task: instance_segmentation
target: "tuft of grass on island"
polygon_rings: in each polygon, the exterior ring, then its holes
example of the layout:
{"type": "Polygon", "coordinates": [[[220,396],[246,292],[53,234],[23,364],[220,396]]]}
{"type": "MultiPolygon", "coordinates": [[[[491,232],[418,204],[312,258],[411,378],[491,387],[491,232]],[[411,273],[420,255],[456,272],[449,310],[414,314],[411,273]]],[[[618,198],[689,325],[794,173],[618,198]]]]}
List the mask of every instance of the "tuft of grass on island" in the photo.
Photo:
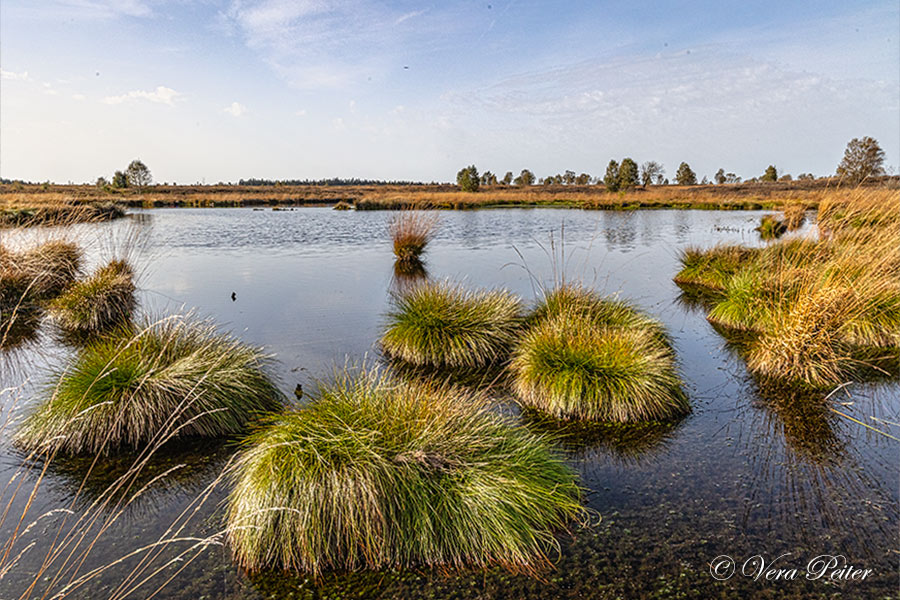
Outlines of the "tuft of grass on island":
{"type": "MultiPolygon", "coordinates": [[[[623,210],[654,208],[743,210],[777,209],[801,203],[808,208],[815,208],[822,202],[848,192],[838,179],[807,180],[710,185],[648,185],[612,192],[601,184],[581,185],[482,185],[477,192],[467,192],[452,184],[391,183],[358,185],[328,183],[301,185],[152,185],[141,188],[104,188],[93,185],[66,185],[10,183],[0,184],[0,227],[59,222],[90,221],[115,218],[124,214],[123,208],[281,206],[325,205],[360,210],[449,209],[515,207],[556,207],[623,210]]],[[[900,182],[899,177],[879,177],[865,182],[864,187],[874,193],[894,195],[900,182]]]]}

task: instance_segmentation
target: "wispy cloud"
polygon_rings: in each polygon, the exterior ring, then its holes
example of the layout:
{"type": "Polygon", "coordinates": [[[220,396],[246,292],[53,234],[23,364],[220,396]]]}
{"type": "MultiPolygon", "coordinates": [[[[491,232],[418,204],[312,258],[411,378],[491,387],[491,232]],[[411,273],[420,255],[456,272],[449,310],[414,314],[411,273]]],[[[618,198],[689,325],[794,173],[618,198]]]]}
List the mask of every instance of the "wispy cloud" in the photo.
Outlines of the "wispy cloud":
{"type": "Polygon", "coordinates": [[[20,73],[0,69],[0,79],[6,80],[21,81],[30,81],[31,79],[27,71],[20,73]]]}
{"type": "Polygon", "coordinates": [[[133,90],[121,95],[115,96],[108,96],[103,99],[104,103],[113,105],[135,100],[143,100],[172,106],[181,94],[173,89],[163,86],[159,86],[153,91],[133,90]]]}
{"type": "Polygon", "coordinates": [[[247,112],[247,107],[238,102],[232,102],[229,106],[223,109],[223,112],[227,113],[234,117],[239,117],[243,115],[247,112]]]}

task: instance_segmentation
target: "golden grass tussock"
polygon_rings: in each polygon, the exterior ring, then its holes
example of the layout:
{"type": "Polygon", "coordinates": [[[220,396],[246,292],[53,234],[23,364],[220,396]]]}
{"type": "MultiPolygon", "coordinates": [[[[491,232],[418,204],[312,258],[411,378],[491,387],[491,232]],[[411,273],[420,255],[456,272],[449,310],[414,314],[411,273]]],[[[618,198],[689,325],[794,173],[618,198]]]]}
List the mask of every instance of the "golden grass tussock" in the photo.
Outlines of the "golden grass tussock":
{"type": "Polygon", "coordinates": [[[63,329],[76,333],[89,334],[96,334],[128,322],[135,307],[136,301],[135,295],[134,272],[130,265],[124,260],[112,260],[89,277],[74,283],[63,293],[49,303],[48,308],[50,313],[63,329]]]}
{"type": "Polygon", "coordinates": [[[397,260],[401,262],[411,262],[418,261],[435,231],[437,224],[437,219],[436,215],[415,211],[404,211],[395,216],[390,222],[389,229],[393,244],[393,251],[397,260]]]}
{"type": "Polygon", "coordinates": [[[76,244],[60,240],[52,240],[21,251],[15,251],[0,245],[0,310],[10,310],[20,306],[33,304],[55,297],[74,281],[79,272],[83,254],[76,244]]]}

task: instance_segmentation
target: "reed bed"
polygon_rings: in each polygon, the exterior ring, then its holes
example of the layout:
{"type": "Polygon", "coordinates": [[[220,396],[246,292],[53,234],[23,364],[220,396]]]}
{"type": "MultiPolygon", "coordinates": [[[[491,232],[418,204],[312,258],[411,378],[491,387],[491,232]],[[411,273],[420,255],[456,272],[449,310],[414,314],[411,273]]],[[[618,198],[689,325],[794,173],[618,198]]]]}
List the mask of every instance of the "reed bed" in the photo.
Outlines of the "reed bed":
{"type": "Polygon", "coordinates": [[[136,331],[127,328],[88,344],[58,374],[58,384],[48,392],[48,398],[35,406],[15,435],[16,442],[25,449],[56,447],[59,452],[104,454],[123,448],[138,448],[150,442],[155,434],[172,421],[177,423],[177,436],[219,437],[239,433],[263,413],[280,408],[282,396],[267,374],[268,357],[259,349],[246,346],[231,336],[218,332],[212,323],[181,317],[171,317],[154,323],[140,325],[136,331]]]}
{"type": "Polygon", "coordinates": [[[445,385],[404,383],[372,371],[357,374],[339,373],[334,382],[320,386],[320,395],[304,408],[285,412],[249,438],[237,463],[235,487],[228,500],[228,537],[238,565],[249,570],[277,569],[319,574],[323,571],[423,567],[452,568],[501,566],[514,571],[535,571],[549,565],[549,556],[559,549],[552,532],[562,530],[581,514],[580,493],[573,473],[542,438],[487,409],[484,399],[445,385]]]}
{"type": "Polygon", "coordinates": [[[592,290],[566,285],[547,293],[534,312],[530,327],[518,342],[510,364],[514,390],[523,406],[539,410],[558,418],[621,422],[663,420],[683,415],[690,411],[689,403],[681,388],[674,355],[662,325],[621,300],[602,297],[592,290]]]}
{"type": "Polygon", "coordinates": [[[411,263],[419,261],[421,256],[434,233],[437,225],[437,220],[435,216],[420,212],[404,211],[391,220],[389,228],[393,244],[393,251],[398,262],[405,263],[411,263]]]}
{"type": "Polygon", "coordinates": [[[522,305],[520,300],[510,293],[502,290],[483,290],[471,291],[445,281],[421,283],[395,296],[393,309],[388,313],[384,330],[380,340],[382,348],[388,355],[416,365],[430,365],[436,367],[481,367],[505,360],[520,331],[522,323],[522,305]]]}
{"type": "Polygon", "coordinates": [[[86,279],[75,282],[62,294],[49,303],[49,312],[64,330],[81,334],[97,334],[128,322],[136,305],[133,268],[125,260],[113,260],[86,279]]]}

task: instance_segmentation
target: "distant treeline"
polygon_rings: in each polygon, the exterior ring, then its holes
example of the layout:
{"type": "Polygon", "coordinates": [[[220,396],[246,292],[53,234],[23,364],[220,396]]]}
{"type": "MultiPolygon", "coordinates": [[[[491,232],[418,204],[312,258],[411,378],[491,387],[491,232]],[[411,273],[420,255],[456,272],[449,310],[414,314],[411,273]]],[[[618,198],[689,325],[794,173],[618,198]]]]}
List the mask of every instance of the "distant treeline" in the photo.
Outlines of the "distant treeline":
{"type": "MultiPolygon", "coordinates": [[[[238,184],[242,186],[363,186],[367,185],[380,186],[413,186],[424,185],[424,182],[408,181],[397,181],[377,180],[354,178],[334,178],[314,180],[308,179],[275,180],[250,178],[252,179],[240,179],[238,184]]],[[[431,185],[437,185],[433,181],[431,185]]]]}

